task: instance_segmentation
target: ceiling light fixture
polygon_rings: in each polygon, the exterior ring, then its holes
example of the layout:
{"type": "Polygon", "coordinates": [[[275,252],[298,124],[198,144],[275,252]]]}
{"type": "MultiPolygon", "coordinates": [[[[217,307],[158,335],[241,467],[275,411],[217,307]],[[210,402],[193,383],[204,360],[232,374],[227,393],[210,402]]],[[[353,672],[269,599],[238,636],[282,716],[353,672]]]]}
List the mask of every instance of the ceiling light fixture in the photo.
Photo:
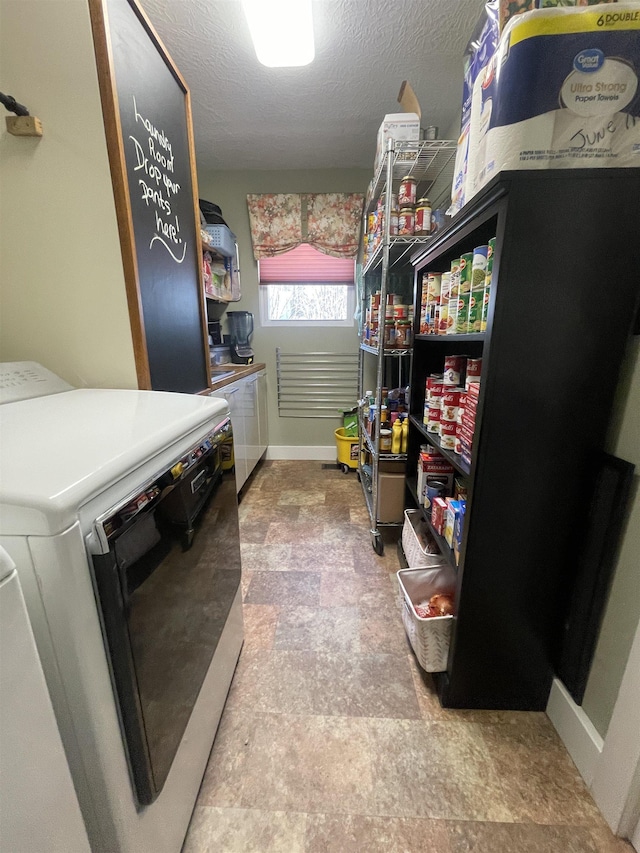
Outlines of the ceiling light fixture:
{"type": "Polygon", "coordinates": [[[308,65],[314,58],[315,54],[311,5],[311,0],[242,0],[243,6],[258,59],[266,67],[290,67],[308,65]]]}

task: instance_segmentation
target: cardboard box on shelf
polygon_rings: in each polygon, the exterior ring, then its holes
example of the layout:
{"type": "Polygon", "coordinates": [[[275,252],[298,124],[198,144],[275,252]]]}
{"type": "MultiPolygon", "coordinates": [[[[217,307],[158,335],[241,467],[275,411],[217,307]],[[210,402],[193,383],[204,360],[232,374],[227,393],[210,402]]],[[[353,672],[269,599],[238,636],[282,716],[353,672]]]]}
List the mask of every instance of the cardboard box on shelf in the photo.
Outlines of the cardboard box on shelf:
{"type": "Polygon", "coordinates": [[[391,523],[402,522],[404,518],[405,481],[404,472],[398,473],[387,473],[379,470],[378,484],[379,494],[378,521],[382,523],[391,523]]]}
{"type": "Polygon", "coordinates": [[[387,114],[384,119],[380,127],[378,132],[376,153],[374,167],[376,172],[380,164],[386,151],[389,138],[399,141],[418,141],[420,137],[420,116],[416,113],[404,113],[387,114]]]}

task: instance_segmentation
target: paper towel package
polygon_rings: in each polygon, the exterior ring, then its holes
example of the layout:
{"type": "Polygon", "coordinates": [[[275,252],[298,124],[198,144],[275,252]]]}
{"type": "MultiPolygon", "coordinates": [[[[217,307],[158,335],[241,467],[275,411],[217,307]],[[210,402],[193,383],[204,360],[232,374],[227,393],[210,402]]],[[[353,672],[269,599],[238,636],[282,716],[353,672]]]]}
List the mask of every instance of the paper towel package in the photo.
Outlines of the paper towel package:
{"type": "Polygon", "coordinates": [[[518,15],[510,20],[500,40],[497,51],[474,81],[469,129],[466,200],[470,199],[499,171],[512,169],[639,167],[640,163],[640,2],[574,8],[545,8],[518,15]]]}

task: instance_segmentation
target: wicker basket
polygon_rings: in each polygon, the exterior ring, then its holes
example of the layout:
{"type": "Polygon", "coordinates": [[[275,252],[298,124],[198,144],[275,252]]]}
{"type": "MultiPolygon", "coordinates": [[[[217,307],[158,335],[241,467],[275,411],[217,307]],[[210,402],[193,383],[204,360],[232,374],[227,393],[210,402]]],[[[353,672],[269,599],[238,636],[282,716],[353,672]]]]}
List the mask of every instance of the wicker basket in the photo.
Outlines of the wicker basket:
{"type": "Polygon", "coordinates": [[[402,546],[409,568],[416,568],[442,565],[442,556],[439,552],[431,554],[424,543],[428,536],[428,529],[419,510],[404,510],[404,522],[402,534],[402,546]]]}
{"type": "Polygon", "coordinates": [[[446,564],[441,567],[403,570],[397,572],[398,584],[398,592],[404,628],[420,666],[427,672],[440,672],[446,670],[453,620],[453,616],[422,618],[416,614],[414,604],[424,600],[438,592],[446,592],[453,593],[455,586],[455,577],[450,566],[446,564]]]}

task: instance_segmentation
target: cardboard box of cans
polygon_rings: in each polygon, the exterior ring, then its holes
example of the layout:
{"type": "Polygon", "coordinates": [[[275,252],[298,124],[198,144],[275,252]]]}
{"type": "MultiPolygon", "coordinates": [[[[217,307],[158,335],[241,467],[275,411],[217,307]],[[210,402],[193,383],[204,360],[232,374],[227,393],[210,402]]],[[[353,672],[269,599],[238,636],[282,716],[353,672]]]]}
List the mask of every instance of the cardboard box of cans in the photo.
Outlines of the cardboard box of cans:
{"type": "Polygon", "coordinates": [[[468,334],[486,331],[493,274],[493,263],[496,238],[492,238],[487,245],[478,246],[472,252],[466,253],[452,262],[450,270],[442,272],[428,272],[423,275],[421,297],[420,334],[468,334]]]}

